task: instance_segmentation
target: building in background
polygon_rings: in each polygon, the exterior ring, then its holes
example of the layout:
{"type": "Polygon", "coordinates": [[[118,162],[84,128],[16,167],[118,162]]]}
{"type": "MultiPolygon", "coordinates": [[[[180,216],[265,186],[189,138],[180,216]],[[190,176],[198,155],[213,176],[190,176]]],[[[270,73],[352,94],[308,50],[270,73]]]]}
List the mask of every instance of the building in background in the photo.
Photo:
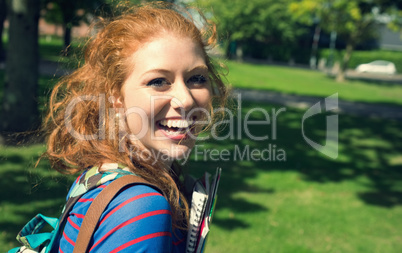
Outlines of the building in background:
{"type": "Polygon", "coordinates": [[[402,51],[402,34],[393,31],[388,28],[386,24],[383,23],[379,25],[379,37],[378,41],[379,47],[380,49],[389,50],[402,51]]]}

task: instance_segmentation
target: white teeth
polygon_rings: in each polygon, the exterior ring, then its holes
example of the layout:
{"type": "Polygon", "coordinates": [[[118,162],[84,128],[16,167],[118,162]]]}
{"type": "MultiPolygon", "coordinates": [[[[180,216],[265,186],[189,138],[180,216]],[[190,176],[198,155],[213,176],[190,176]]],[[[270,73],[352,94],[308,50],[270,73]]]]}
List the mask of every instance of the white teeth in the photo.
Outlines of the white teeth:
{"type": "Polygon", "coordinates": [[[179,119],[181,120],[161,120],[159,123],[160,125],[167,126],[170,128],[172,127],[181,128],[187,128],[193,124],[193,122],[192,120],[186,121],[188,120],[179,119]]]}

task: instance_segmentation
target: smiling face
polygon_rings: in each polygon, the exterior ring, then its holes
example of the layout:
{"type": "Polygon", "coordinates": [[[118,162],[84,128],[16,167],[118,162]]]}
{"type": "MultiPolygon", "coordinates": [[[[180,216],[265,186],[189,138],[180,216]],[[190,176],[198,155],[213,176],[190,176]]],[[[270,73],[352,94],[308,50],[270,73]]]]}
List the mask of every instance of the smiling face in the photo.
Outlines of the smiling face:
{"type": "Polygon", "coordinates": [[[129,132],[137,140],[132,139],[133,144],[143,146],[161,159],[161,154],[169,161],[161,161],[169,164],[175,159],[183,157],[194,146],[197,121],[203,120],[201,116],[205,116],[211,97],[211,87],[208,75],[208,70],[202,48],[189,38],[183,38],[167,33],[147,43],[132,55],[133,70],[123,85],[120,97],[114,106],[124,108],[129,132]]]}

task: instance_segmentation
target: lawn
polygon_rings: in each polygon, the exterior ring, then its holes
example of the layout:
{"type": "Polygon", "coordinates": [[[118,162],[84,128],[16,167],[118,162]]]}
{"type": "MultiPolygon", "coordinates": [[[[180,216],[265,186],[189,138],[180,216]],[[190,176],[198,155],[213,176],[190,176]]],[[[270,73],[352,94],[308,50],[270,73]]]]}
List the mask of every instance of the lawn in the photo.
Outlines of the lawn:
{"type": "MultiPolygon", "coordinates": [[[[242,63],[225,60],[218,60],[226,65],[229,70],[227,78],[234,88],[256,89],[263,90],[274,91],[282,93],[303,95],[310,96],[327,97],[337,92],[340,99],[351,101],[397,105],[402,105],[402,84],[382,82],[377,81],[373,82],[353,80],[349,80],[344,83],[338,83],[332,78],[321,72],[307,69],[269,65],[242,63]]],[[[83,63],[80,52],[85,44],[85,40],[73,40],[71,54],[68,58],[61,56],[63,42],[60,38],[54,37],[40,37],[40,50],[41,59],[48,61],[57,62],[67,67],[73,68],[83,63]]],[[[0,80],[3,80],[3,75],[0,70],[0,80]]]]}
{"type": "Polygon", "coordinates": [[[58,217],[65,200],[66,192],[71,184],[67,177],[61,175],[55,171],[51,170],[47,161],[41,162],[37,168],[34,168],[37,160],[40,155],[44,150],[44,145],[37,145],[23,147],[0,147],[0,165],[1,183],[0,188],[2,195],[0,203],[0,251],[5,252],[16,245],[16,235],[25,223],[29,221],[35,214],[40,213],[50,216],[58,217]]]}
{"type": "MultiPolygon", "coordinates": [[[[402,252],[402,237],[399,230],[402,225],[402,144],[394,140],[402,139],[402,121],[371,119],[339,115],[339,155],[337,159],[329,158],[310,147],[304,140],[301,133],[301,121],[304,111],[288,108],[277,116],[276,139],[272,135],[273,125],[252,125],[247,133],[236,124],[220,134],[223,140],[211,140],[199,142],[190,162],[184,165],[186,170],[200,176],[206,169],[212,172],[218,166],[223,168],[218,200],[206,252],[318,252],[363,252],[402,252]],[[226,162],[207,150],[227,150],[230,159],[226,162]],[[247,156],[247,148],[267,151],[263,156],[247,156]],[[270,139],[262,141],[254,141],[250,136],[263,136],[267,134],[270,139]]],[[[50,170],[47,161],[42,161],[37,169],[32,168],[44,145],[34,145],[22,148],[0,147],[0,184],[2,195],[0,207],[0,252],[13,246],[14,237],[23,223],[38,212],[50,215],[57,215],[61,208],[71,180],[50,170]]],[[[325,138],[325,115],[316,115],[305,122],[306,135],[311,139],[322,144],[325,138]]],[[[251,120],[263,120],[261,110],[270,113],[281,108],[271,105],[242,102],[241,123],[252,108],[261,107],[260,111],[251,112],[251,120]]]]}
{"type": "MultiPolygon", "coordinates": [[[[402,252],[402,236],[400,232],[402,212],[402,144],[402,121],[378,119],[339,115],[339,156],[335,159],[327,157],[309,146],[303,138],[300,125],[305,111],[286,107],[278,116],[276,123],[251,126],[248,133],[236,122],[243,122],[248,112],[257,106],[261,109],[250,114],[252,120],[262,120],[265,112],[272,116],[272,110],[280,110],[280,106],[243,102],[241,112],[232,119],[233,124],[219,134],[224,140],[211,140],[199,142],[189,164],[184,164],[186,171],[199,176],[207,169],[212,173],[218,165],[223,168],[217,207],[206,252],[270,252],[274,253],[335,252],[402,252]],[[250,135],[259,136],[269,135],[269,140],[257,141],[252,139],[250,135]],[[224,157],[217,156],[211,149],[217,149],[219,154],[230,154],[224,157]]],[[[0,252],[16,246],[15,236],[23,225],[38,212],[57,217],[65,201],[65,196],[73,178],[60,175],[49,168],[48,162],[43,160],[35,170],[33,165],[44,148],[43,143],[22,147],[0,147],[0,189],[3,195],[0,199],[0,252]]],[[[338,84],[323,74],[315,71],[277,66],[242,64],[234,62],[226,62],[230,70],[228,79],[235,87],[269,90],[287,93],[325,97],[338,92],[340,99],[398,105],[402,104],[402,85],[354,81],[338,84]]],[[[304,122],[306,136],[320,144],[325,145],[326,114],[313,116],[304,122]]],[[[61,49],[58,41],[42,39],[41,44],[41,54],[44,59],[62,62],[70,62],[70,60],[56,56],[61,49]]],[[[39,82],[40,104],[44,103],[48,89],[54,84],[55,79],[42,76],[39,82]]],[[[4,72],[0,71],[0,77],[3,81],[4,72]]]]}
{"type": "Polygon", "coordinates": [[[241,63],[230,61],[225,62],[229,70],[228,79],[234,87],[239,88],[267,90],[291,94],[326,97],[335,93],[338,93],[340,99],[352,101],[356,101],[374,103],[380,103],[402,105],[402,84],[395,84],[383,82],[373,82],[350,80],[343,83],[337,83],[334,79],[329,77],[324,73],[312,70],[270,65],[261,65],[245,63],[241,63]]]}
{"type": "Polygon", "coordinates": [[[85,43],[85,39],[79,39],[75,38],[72,42],[70,48],[70,52],[69,57],[62,56],[63,50],[63,43],[64,43],[62,39],[56,36],[49,36],[45,37],[39,37],[39,53],[42,59],[48,61],[57,62],[64,65],[66,67],[71,68],[75,68],[80,63],[82,63],[82,50],[81,50],[85,43]]]}
{"type": "MultiPolygon", "coordinates": [[[[192,171],[201,171],[206,167],[223,166],[222,185],[207,252],[354,252],[402,252],[402,236],[399,230],[402,224],[402,144],[394,140],[402,138],[402,121],[378,120],[339,115],[339,157],[334,160],[321,154],[309,146],[301,136],[301,121],[304,111],[287,108],[284,112],[277,117],[277,140],[253,141],[244,134],[242,139],[236,140],[215,141],[204,146],[208,148],[227,149],[233,154],[238,146],[242,150],[249,145],[253,149],[261,150],[268,149],[271,143],[271,161],[235,160],[204,163],[198,154],[198,160],[190,166],[192,171]],[[281,148],[286,154],[286,161],[274,161],[273,144],[276,148],[276,154],[281,148]]],[[[318,142],[325,140],[325,114],[311,118],[305,124],[306,134],[309,138],[318,142]]],[[[242,117],[253,108],[260,107],[269,113],[274,106],[249,103],[243,106],[242,117]]],[[[249,131],[254,135],[261,136],[271,133],[272,126],[256,126],[249,131]]],[[[263,115],[252,113],[254,119],[261,120],[263,115]]]]}

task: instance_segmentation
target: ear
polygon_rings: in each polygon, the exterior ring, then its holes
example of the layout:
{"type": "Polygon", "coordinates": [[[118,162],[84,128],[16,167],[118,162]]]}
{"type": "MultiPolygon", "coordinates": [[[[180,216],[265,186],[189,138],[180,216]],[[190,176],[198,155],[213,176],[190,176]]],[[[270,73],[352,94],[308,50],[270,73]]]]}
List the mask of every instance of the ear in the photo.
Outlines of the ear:
{"type": "Polygon", "coordinates": [[[118,96],[113,96],[110,100],[110,101],[112,104],[113,108],[117,109],[116,110],[120,108],[124,108],[124,106],[123,97],[120,95],[116,95],[118,96]]]}

